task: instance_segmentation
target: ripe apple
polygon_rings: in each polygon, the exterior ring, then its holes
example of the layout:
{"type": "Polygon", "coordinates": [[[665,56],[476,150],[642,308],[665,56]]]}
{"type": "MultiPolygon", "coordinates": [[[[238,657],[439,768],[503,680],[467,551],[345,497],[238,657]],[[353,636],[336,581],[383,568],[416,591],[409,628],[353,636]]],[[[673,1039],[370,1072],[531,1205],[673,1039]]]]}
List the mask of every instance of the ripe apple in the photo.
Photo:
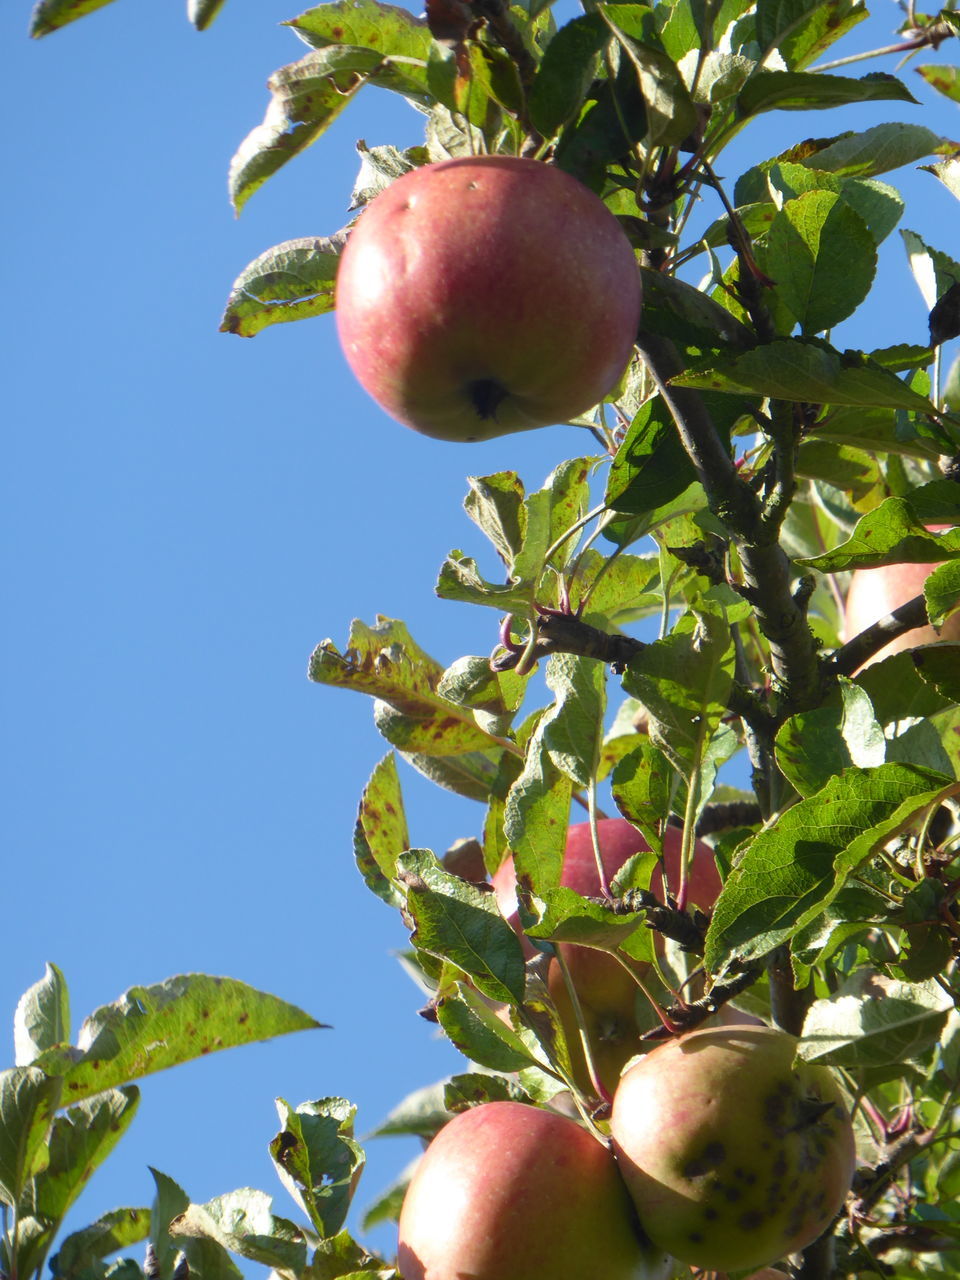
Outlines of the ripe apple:
{"type": "MultiPolygon", "coordinates": [[[[637,1011],[638,988],[632,977],[613,956],[597,949],[566,943],[559,946],[581,1003],[592,1054],[603,1086],[612,1095],[625,1063],[639,1050],[637,1011]]],[[[569,827],[560,884],[586,896],[596,896],[602,892],[588,823],[569,827]]],[[[599,820],[598,825],[599,844],[606,878],[611,879],[631,855],[650,849],[642,834],[623,818],[599,820]]],[[[563,1025],[577,1083],[589,1092],[591,1087],[581,1048],[575,1015],[558,965],[553,960],[548,967],[547,982],[563,1025]]],[[[697,841],[690,876],[688,900],[710,910],[720,892],[721,884],[710,847],[697,841]]],[[[519,933],[515,867],[510,857],[498,869],[492,879],[502,913],[519,933]]],[[[679,886],[681,834],[676,828],[668,828],[663,839],[668,887],[675,892],[679,886]]],[[[663,893],[663,878],[659,869],[654,873],[651,889],[661,897],[663,893]]],[[[532,955],[535,949],[523,938],[527,955],[532,955]]]]}
{"type": "Polygon", "coordinates": [[[598,404],[621,376],[631,355],[641,311],[641,281],[633,250],[616,219],[596,195],[561,169],[532,159],[493,155],[456,158],[409,171],[371,201],[350,236],[339,265],[336,290],[337,331],[348,362],[363,387],[392,417],[429,436],[454,441],[474,441],[569,420],[598,404]]]}
{"type": "MultiPolygon", "coordinates": [[[[899,606],[922,593],[926,579],[938,565],[927,563],[903,563],[868,569],[858,569],[852,575],[846,600],[843,633],[844,640],[848,641],[899,606]]],[[[960,609],[948,617],[938,632],[930,625],[925,625],[898,636],[871,658],[865,666],[905,650],[942,641],[960,641],[960,609]]],[[[928,526],[930,532],[938,532],[954,526],[941,524],[928,526]]]]}
{"type": "Polygon", "coordinates": [[[611,1128],[614,1149],[641,1222],[655,1244],[683,1261],[706,1269],[736,1270],[769,1264],[809,1244],[827,1229],[843,1205],[856,1166],[853,1130],[839,1087],[828,1069],[794,1061],[797,1041],[782,1031],[760,1026],[700,1029],[656,1049],[625,1072],[614,1097],[611,1128]]]}
{"type": "Polygon", "coordinates": [[[562,1115],[515,1102],[489,1102],[457,1115],[438,1133],[422,1157],[406,1193],[399,1221],[398,1265],[404,1280],[593,1280],[657,1280],[670,1274],[670,1263],[641,1239],[631,1205],[611,1151],[578,1123],[562,1115]]]}

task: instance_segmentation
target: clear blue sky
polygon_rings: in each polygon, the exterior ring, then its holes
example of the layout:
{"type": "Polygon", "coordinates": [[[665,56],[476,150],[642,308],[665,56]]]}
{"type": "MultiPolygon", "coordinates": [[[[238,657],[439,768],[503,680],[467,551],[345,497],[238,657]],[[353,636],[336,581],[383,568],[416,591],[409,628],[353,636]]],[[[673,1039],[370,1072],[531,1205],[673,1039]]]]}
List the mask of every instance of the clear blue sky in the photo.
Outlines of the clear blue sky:
{"type": "MultiPolygon", "coordinates": [[[[75,1021],[129,986],[192,970],[231,975],[295,1002],[335,1028],[241,1049],[147,1080],[135,1127],[81,1200],[74,1226],[118,1205],[150,1202],[149,1163],[172,1175],[197,1201],[248,1184],[276,1192],[278,1212],[294,1216],[265,1149],[277,1126],[273,1103],[342,1094],[360,1105],[359,1132],[373,1126],[405,1093],[462,1065],[415,1013],[421,998],[390,954],[405,941],[400,922],[365,890],[352,863],[352,828],[360,789],[385,748],[362,698],[310,686],[304,677],[308,653],[325,636],[343,645],[351,617],[398,616],[441,661],[493,647],[496,616],[434,599],[435,572],[451,546],[490,556],[460,509],[467,474],[515,468],[533,488],[559,460],[592,450],[586,437],[562,428],[465,447],[430,441],[389,422],[354,384],[337,349],[331,317],[275,328],[250,341],[218,334],[217,322],[232,280],[259,252],[289,237],[329,234],[343,226],[357,165],[353,143],[419,142],[420,117],[382,92],[365,91],[325,138],[270,182],[234,220],[225,193],[229,156],[266,108],[266,76],[305,50],[278,22],[298,12],[287,0],[231,0],[210,33],[192,32],[178,3],[144,5],[124,0],[39,43],[27,40],[27,0],[7,0],[0,13],[0,64],[7,110],[3,141],[4,408],[7,422],[0,508],[4,625],[2,634],[4,922],[0,1025],[10,1025],[18,995],[54,960],[71,983],[75,1021]]],[[[960,136],[957,112],[905,71],[923,107],[886,103],[834,116],[775,115],[745,134],[736,155],[758,160],[805,136],[906,118],[960,136]]],[[[926,338],[925,313],[895,234],[883,252],[892,276],[877,303],[838,337],[866,346],[926,338]]],[[[441,851],[456,837],[477,832],[481,810],[443,794],[403,768],[413,842],[441,851]]],[[[957,202],[928,174],[890,176],[919,199],[903,222],[959,258],[957,202]]],[[[364,1205],[413,1155],[413,1144],[374,1143],[357,1202],[364,1205]]],[[[897,6],[877,0],[877,13],[840,51],[887,43],[897,6]]]]}

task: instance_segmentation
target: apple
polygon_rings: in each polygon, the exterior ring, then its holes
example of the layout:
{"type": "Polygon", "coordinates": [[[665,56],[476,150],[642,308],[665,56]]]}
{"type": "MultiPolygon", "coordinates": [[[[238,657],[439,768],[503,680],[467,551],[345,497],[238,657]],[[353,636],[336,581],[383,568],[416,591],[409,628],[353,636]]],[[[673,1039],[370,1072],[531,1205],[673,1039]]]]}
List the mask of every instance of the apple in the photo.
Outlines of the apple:
{"type": "Polygon", "coordinates": [[[840,1088],[827,1068],[794,1061],[798,1041],[780,1030],[759,1026],[700,1029],[655,1049],[624,1073],[615,1095],[611,1119],[612,1144],[641,1223],[656,1245],[683,1261],[706,1269],[737,1270],[769,1264],[808,1245],[829,1227],[845,1202],[855,1167],[854,1133],[840,1088]]]}
{"type": "Polygon", "coordinates": [[[614,216],[597,196],[566,172],[540,161],[500,155],[455,158],[413,170],[393,182],[370,203],[351,232],[337,271],[336,302],[337,331],[348,363],[368,394],[395,419],[431,437],[454,441],[475,441],[573,419],[601,401],[623,373],[633,349],[641,310],[640,275],[632,247],[614,216]]]}
{"type": "Polygon", "coordinates": [[[670,1263],[640,1237],[630,1201],[609,1148],[569,1117],[520,1103],[506,1101],[483,1103],[454,1117],[435,1137],[420,1160],[406,1193],[399,1221],[398,1263],[403,1280],[598,1280],[657,1280],[670,1274],[670,1263]]]}
{"type": "MultiPolygon", "coordinates": [[[[615,957],[597,949],[565,943],[559,945],[581,1004],[592,1053],[602,1086],[612,1095],[625,1063],[639,1051],[638,1034],[649,1024],[638,1025],[636,1007],[638,985],[615,957]]],[[[602,894],[589,824],[572,825],[567,834],[561,883],[586,897],[602,894]]],[[[609,881],[633,854],[650,850],[642,834],[623,818],[600,819],[598,826],[599,844],[606,877],[609,881]]],[[[558,965],[551,959],[547,975],[548,986],[558,1010],[572,1060],[575,1080],[584,1090],[592,1091],[582,1052],[574,1011],[558,965]]],[[[721,884],[710,847],[697,841],[691,866],[688,900],[709,911],[720,892],[721,884]]],[[[520,930],[516,889],[516,874],[512,858],[507,858],[492,877],[500,909],[519,934],[520,930]]],[[[675,892],[679,886],[681,832],[670,826],[663,837],[668,887],[675,892]]],[[[658,867],[650,888],[662,898],[663,878],[658,867]]],[[[523,938],[527,956],[534,954],[534,947],[523,938]]],[[[637,966],[641,977],[645,967],[637,966]]]]}
{"type": "MultiPolygon", "coordinates": [[[[855,570],[851,577],[845,607],[843,638],[848,641],[899,606],[923,592],[926,579],[938,565],[929,563],[902,563],[867,569],[855,570]]],[[[865,666],[902,651],[942,641],[960,642],[960,609],[948,617],[938,632],[928,624],[900,635],[871,657],[865,666]]],[[[941,524],[928,526],[930,532],[938,532],[955,526],[941,524]]]]}

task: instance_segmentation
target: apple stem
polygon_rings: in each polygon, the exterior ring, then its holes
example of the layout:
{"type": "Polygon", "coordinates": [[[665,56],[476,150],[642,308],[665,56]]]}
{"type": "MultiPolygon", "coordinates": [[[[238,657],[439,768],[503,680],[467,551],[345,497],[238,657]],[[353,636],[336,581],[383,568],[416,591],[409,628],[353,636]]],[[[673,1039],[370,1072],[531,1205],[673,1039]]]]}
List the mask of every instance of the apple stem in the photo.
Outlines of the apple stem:
{"type": "MultiPolygon", "coordinates": [[[[695,836],[697,802],[700,791],[700,766],[698,760],[691,772],[688,780],[681,841],[680,858],[680,878],[675,897],[678,910],[685,911],[687,902],[689,869],[692,861],[695,836]]],[[[666,869],[664,865],[664,881],[666,885],[666,869]]]]}
{"type": "Polygon", "coordinates": [[[612,897],[602,858],[598,826],[598,815],[596,789],[596,775],[594,771],[590,779],[587,790],[588,821],[590,830],[592,847],[599,881],[601,894],[606,900],[611,901],[612,897]]]}
{"type": "Polygon", "coordinates": [[[559,947],[555,951],[555,958],[571,1003],[592,1088],[601,1101],[607,1104],[612,1104],[612,1096],[601,1081],[594,1059],[581,1003],[567,965],[559,947]]]}

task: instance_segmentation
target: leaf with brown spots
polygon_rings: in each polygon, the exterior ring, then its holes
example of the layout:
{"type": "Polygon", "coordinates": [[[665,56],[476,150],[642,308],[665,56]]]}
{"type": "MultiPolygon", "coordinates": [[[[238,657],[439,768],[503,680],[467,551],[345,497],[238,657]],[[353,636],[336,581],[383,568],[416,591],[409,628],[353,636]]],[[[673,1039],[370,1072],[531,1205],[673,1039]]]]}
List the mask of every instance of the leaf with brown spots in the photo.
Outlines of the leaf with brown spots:
{"type": "Polygon", "coordinates": [[[390,906],[399,908],[403,902],[403,896],[393,883],[397,859],[410,844],[395,756],[391,752],[377,764],[362,794],[354,834],[354,852],[358,867],[368,887],[390,906]]]}
{"type": "Polygon", "coordinates": [[[520,1002],[523,998],[525,978],[523,953],[517,936],[499,911],[493,894],[444,871],[432,853],[427,850],[409,850],[398,861],[398,874],[407,888],[406,907],[415,925],[412,940],[417,947],[448,961],[470,977],[484,995],[499,1002],[520,1002]]]}
{"type": "Polygon", "coordinates": [[[287,241],[266,251],[249,264],[233,283],[220,324],[220,330],[245,337],[253,336],[268,326],[323,314],[333,309],[335,280],[341,252],[346,241],[346,232],[342,231],[331,237],[312,237],[287,241]]]}
{"type": "Polygon", "coordinates": [[[75,1102],[121,1084],[213,1052],[291,1032],[324,1026],[298,1008],[234,979],[194,974],[176,976],[156,985],[133,987],[116,1001],[95,1011],[81,1026],[76,1049],[55,1048],[42,1054],[35,1063],[49,1074],[63,1076],[63,1102],[75,1102]]]}
{"type": "Polygon", "coordinates": [[[353,1138],[355,1107],[341,1098],[328,1098],[317,1101],[302,1103],[294,1109],[283,1099],[278,1099],[276,1105],[283,1128],[270,1143],[270,1153],[281,1181],[308,1217],[320,1236],[325,1238],[336,1234],[342,1227],[365,1160],[364,1151],[353,1138]]]}

